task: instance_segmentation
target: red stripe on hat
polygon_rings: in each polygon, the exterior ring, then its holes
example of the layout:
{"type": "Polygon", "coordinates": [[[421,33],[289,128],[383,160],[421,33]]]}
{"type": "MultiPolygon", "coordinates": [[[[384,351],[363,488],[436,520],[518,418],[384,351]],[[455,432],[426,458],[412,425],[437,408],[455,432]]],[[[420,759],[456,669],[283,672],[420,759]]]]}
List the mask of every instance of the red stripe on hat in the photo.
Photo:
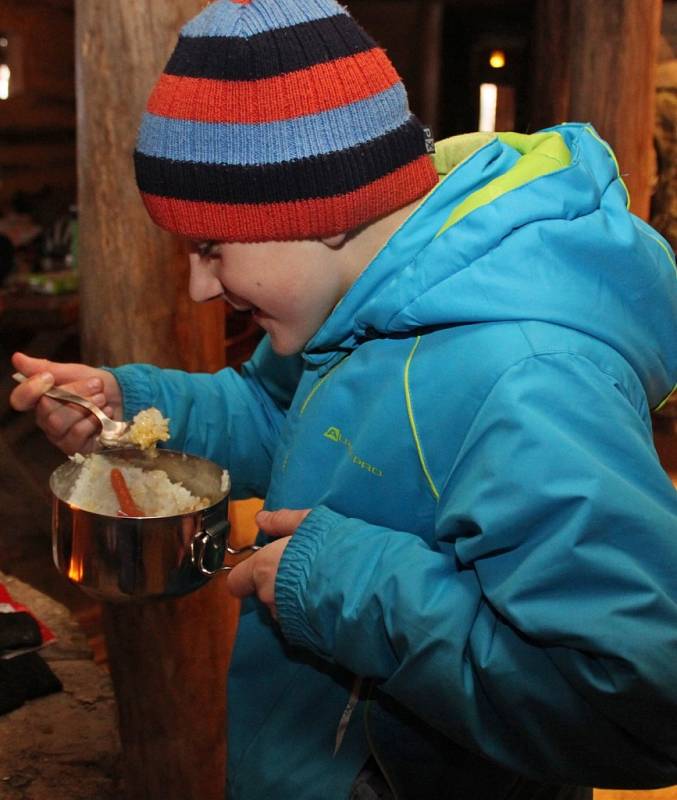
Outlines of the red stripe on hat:
{"type": "Polygon", "coordinates": [[[156,224],[165,229],[196,240],[251,242],[317,238],[351,230],[366,222],[376,219],[417,199],[437,184],[437,174],[429,156],[424,155],[409,164],[359,189],[344,195],[327,198],[271,204],[223,204],[188,201],[148,194],[142,194],[147,210],[156,224]]]}
{"type": "Polygon", "coordinates": [[[366,99],[395,85],[400,79],[394,67],[380,47],[366,52],[324,63],[283,75],[252,81],[224,81],[162,74],[149,98],[147,111],[159,116],[205,122],[240,123],[265,123],[314,114],[366,99]]]}

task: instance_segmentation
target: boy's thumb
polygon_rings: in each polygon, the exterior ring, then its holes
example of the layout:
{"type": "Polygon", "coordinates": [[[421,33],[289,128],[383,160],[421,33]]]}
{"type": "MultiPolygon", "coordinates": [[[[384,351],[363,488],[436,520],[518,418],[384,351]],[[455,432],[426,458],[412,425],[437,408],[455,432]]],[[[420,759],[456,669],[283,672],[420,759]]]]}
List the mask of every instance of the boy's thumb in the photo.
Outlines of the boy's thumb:
{"type": "Polygon", "coordinates": [[[42,358],[35,358],[19,352],[17,352],[12,355],[11,361],[14,368],[28,378],[41,373],[49,373],[53,375],[57,384],[63,383],[75,379],[73,372],[74,365],[58,363],[42,358]]]}
{"type": "Polygon", "coordinates": [[[27,377],[31,377],[36,374],[43,372],[53,372],[52,363],[46,359],[33,358],[17,351],[11,358],[12,364],[17,370],[27,377]]]}
{"type": "Polygon", "coordinates": [[[309,513],[310,509],[280,509],[273,511],[261,510],[256,515],[256,522],[262,531],[267,534],[273,536],[288,536],[293,534],[296,529],[309,513]]]}

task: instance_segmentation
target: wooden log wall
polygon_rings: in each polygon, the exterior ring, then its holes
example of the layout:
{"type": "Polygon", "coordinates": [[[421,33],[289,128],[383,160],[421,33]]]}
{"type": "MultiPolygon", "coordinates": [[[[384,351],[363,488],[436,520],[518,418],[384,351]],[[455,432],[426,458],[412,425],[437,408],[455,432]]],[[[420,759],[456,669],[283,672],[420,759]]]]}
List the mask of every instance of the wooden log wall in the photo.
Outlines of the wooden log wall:
{"type": "MultiPolygon", "coordinates": [[[[153,226],[144,209],[135,186],[131,156],[141,115],[151,88],[173,48],[179,27],[203,7],[203,0],[76,0],[76,23],[82,351],[85,362],[113,364],[135,361],[199,371],[213,371],[224,365],[224,304],[195,305],[187,296],[187,259],[182,244],[153,226]]],[[[126,795],[131,800],[223,800],[225,773],[225,679],[229,651],[238,610],[222,579],[214,579],[206,588],[181,599],[104,608],[104,625],[109,661],[118,704],[126,795]]]]}
{"type": "MultiPolygon", "coordinates": [[[[73,40],[73,0],[2,0],[0,11],[0,33],[7,36],[14,63],[20,70],[20,92],[0,102],[0,211],[4,211],[15,192],[37,193],[46,186],[51,188],[57,204],[66,209],[75,199],[75,110],[73,40]]],[[[9,87],[14,88],[12,79],[9,87]]]]}
{"type": "Polygon", "coordinates": [[[662,0],[605,0],[601,3],[584,0],[536,0],[534,21],[534,42],[531,128],[536,129],[566,120],[591,122],[614,149],[631,198],[631,209],[646,220],[649,216],[654,170],[653,140],[655,105],[655,78],[662,6],[662,0]]]}

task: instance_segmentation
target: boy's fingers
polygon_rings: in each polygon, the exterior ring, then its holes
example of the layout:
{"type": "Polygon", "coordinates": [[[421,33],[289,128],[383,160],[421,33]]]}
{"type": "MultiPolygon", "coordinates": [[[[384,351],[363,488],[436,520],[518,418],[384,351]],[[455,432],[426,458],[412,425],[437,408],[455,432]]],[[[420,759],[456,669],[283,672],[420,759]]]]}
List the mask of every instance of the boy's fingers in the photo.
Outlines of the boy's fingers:
{"type": "Polygon", "coordinates": [[[36,421],[39,427],[55,441],[63,439],[72,427],[85,419],[89,419],[92,425],[99,424],[87,410],[79,406],[69,405],[44,397],[36,409],[36,421]]]}
{"type": "Polygon", "coordinates": [[[85,397],[91,400],[93,395],[99,394],[104,390],[102,378],[97,377],[89,377],[89,378],[77,380],[64,384],[60,384],[60,387],[85,397]]]}
{"type": "Polygon", "coordinates": [[[241,598],[248,596],[254,593],[256,589],[256,585],[253,576],[253,555],[251,557],[243,561],[234,568],[228,575],[228,588],[231,594],[236,597],[241,598]]]}
{"type": "Polygon", "coordinates": [[[281,538],[267,545],[237,565],[228,575],[228,588],[233,595],[240,598],[255,594],[269,609],[272,615],[276,617],[275,604],[275,583],[280,560],[286,547],[289,542],[289,538],[281,538]]]}
{"type": "MultiPolygon", "coordinates": [[[[36,420],[40,427],[45,427],[48,423],[49,417],[55,417],[61,421],[61,426],[66,427],[68,423],[72,424],[83,418],[91,418],[93,424],[99,424],[90,411],[83,407],[75,404],[68,404],[51,398],[44,395],[37,404],[36,409],[36,420]]],[[[102,409],[106,403],[106,397],[103,393],[99,393],[89,396],[89,400],[102,409]]]]}
{"type": "MultiPolygon", "coordinates": [[[[33,358],[16,352],[12,358],[12,365],[28,378],[14,389],[10,396],[10,403],[15,410],[24,411],[34,408],[47,390],[57,385],[87,397],[101,393],[104,387],[100,376],[86,374],[92,370],[80,364],[62,364],[44,359],[33,358]]],[[[49,412],[58,406],[52,404],[45,407],[49,412]]]]}
{"type": "Polygon", "coordinates": [[[92,450],[95,442],[94,437],[98,434],[100,426],[94,420],[90,415],[70,427],[63,438],[53,441],[54,444],[66,453],[71,455],[77,452],[84,453],[92,450]]]}
{"type": "MultiPolygon", "coordinates": [[[[19,384],[10,395],[10,402],[13,408],[18,411],[24,411],[34,408],[41,399],[45,399],[45,408],[51,411],[65,404],[44,398],[44,393],[53,387],[55,383],[54,376],[50,373],[40,373],[19,384]]],[[[100,378],[93,378],[62,386],[67,389],[88,398],[97,397],[101,400],[97,404],[102,405],[106,398],[102,394],[103,385],[100,378]]]]}

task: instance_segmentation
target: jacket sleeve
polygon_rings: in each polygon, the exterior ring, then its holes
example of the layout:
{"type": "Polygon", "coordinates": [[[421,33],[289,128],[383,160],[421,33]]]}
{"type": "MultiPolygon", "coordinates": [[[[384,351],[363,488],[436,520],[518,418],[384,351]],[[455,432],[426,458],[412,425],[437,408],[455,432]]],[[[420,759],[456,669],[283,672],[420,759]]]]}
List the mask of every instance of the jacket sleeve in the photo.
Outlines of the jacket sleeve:
{"type": "Polygon", "coordinates": [[[292,398],[302,370],[302,358],[282,358],[274,354],[266,336],[257,348],[250,361],[243,365],[240,373],[229,367],[214,374],[193,374],[141,364],[128,365],[109,370],[115,375],[122,389],[125,419],[131,419],[139,410],[154,406],[170,419],[171,439],[166,443],[167,447],[212,459],[230,470],[233,499],[265,495],[269,480],[273,456],[280,428],[292,398]]]}
{"type": "Polygon", "coordinates": [[[647,419],[614,380],[581,357],[564,355],[526,359],[502,376],[477,413],[439,497],[436,520],[436,542],[432,547],[414,536],[341,516],[326,508],[315,509],[291,539],[278,572],[276,602],[283,633],[290,641],[378,681],[380,689],[461,745],[482,753],[510,769],[545,781],[601,786],[647,787],[677,783],[677,494],[656,458],[647,419]]]}

